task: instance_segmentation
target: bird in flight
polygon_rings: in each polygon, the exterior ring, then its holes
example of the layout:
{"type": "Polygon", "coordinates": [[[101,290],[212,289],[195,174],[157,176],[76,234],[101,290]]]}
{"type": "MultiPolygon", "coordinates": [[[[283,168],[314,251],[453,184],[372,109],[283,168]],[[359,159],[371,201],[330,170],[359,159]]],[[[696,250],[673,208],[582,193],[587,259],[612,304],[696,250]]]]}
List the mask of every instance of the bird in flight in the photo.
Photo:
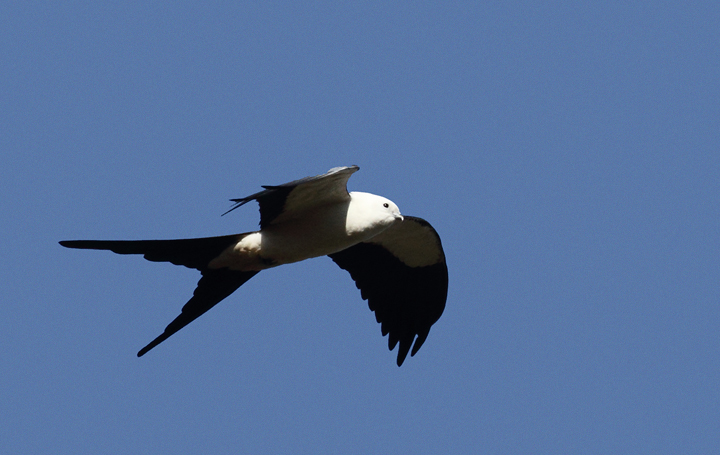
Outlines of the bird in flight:
{"type": "Polygon", "coordinates": [[[400,367],[409,352],[413,357],[426,340],[431,327],[441,316],[445,308],[448,286],[448,271],[440,239],[436,231],[427,221],[416,217],[402,216],[396,204],[386,198],[368,193],[347,191],[347,182],[359,166],[335,167],[322,175],[304,178],[276,186],[263,186],[264,190],[244,198],[230,200],[235,203],[227,213],[253,200],[258,202],[260,210],[260,231],[215,237],[171,240],[70,240],[58,242],[66,248],[108,250],[121,254],[142,254],[148,261],[167,262],[200,270],[201,277],[193,294],[180,313],[161,334],[138,352],[139,358],[224,299],[262,270],[311,258],[328,255],[340,268],[348,271],[381,326],[382,336],[388,335],[388,346],[391,351],[399,344],[397,363],[400,367]]]}

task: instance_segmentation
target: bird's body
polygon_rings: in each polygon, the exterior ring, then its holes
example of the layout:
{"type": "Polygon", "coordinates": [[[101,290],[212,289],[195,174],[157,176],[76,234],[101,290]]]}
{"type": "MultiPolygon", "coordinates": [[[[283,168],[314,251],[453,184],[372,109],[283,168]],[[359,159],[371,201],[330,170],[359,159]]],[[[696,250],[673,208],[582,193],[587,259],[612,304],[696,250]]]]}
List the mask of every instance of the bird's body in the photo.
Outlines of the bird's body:
{"type": "Polygon", "coordinates": [[[306,178],[278,186],[266,186],[265,190],[245,198],[233,200],[236,204],[231,210],[255,199],[260,203],[261,220],[259,231],[218,237],[172,240],[115,241],[94,240],[62,241],[61,245],[72,248],[109,250],[122,254],[142,254],[150,261],[165,261],[201,270],[202,277],[193,296],[183,308],[181,314],[167,326],[164,332],[137,354],[141,356],[221,301],[262,270],[315,257],[328,255],[342,268],[348,270],[382,326],[383,335],[390,334],[389,345],[391,350],[399,341],[398,366],[402,363],[415,339],[412,356],[423,343],[432,325],[442,315],[447,294],[447,269],[441,244],[436,232],[426,221],[413,217],[403,217],[395,203],[383,197],[363,192],[347,193],[346,184],[351,174],[358,170],[357,166],[330,169],[326,174],[306,178]]]}
{"type": "Polygon", "coordinates": [[[235,244],[230,246],[208,264],[208,268],[215,269],[226,267],[231,270],[244,271],[258,271],[281,265],[336,253],[375,236],[389,227],[397,220],[402,220],[399,210],[395,204],[385,198],[367,193],[350,192],[348,200],[326,204],[303,211],[301,216],[266,225],[260,231],[247,233],[235,244]]]}

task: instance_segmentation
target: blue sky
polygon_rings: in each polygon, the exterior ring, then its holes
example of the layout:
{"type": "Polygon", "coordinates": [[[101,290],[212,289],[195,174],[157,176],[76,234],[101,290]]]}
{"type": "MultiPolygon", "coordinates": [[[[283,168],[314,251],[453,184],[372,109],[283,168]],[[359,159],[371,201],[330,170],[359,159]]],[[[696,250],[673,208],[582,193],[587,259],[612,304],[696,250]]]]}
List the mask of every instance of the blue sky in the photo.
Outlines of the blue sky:
{"type": "Polygon", "coordinates": [[[0,259],[4,272],[4,302],[0,309],[0,407],[0,439],[7,453],[568,453],[601,454],[715,453],[720,445],[720,64],[718,60],[720,9],[715,2],[462,2],[440,5],[435,2],[264,2],[255,6],[228,2],[25,2],[0,5],[0,148],[3,152],[0,259]],[[407,214],[427,218],[441,234],[451,272],[447,308],[419,353],[398,369],[374,318],[348,276],[326,257],[263,272],[215,308],[140,360],[134,353],[161,332],[190,296],[200,275],[196,271],[103,252],[66,250],[56,243],[63,239],[129,239],[198,237],[249,231],[258,226],[258,208],[249,205],[220,218],[232,198],[253,194],[264,184],[277,184],[352,163],[361,166],[348,187],[389,197],[407,214]]]}

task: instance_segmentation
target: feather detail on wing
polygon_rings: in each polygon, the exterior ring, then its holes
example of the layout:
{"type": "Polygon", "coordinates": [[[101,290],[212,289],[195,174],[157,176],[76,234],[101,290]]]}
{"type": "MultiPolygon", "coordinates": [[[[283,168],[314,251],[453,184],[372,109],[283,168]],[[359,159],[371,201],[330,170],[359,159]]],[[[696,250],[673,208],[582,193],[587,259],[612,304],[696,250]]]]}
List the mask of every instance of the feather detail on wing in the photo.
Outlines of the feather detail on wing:
{"type": "Polygon", "coordinates": [[[231,199],[235,204],[225,214],[253,200],[258,200],[261,216],[260,227],[263,228],[271,224],[284,222],[293,219],[306,213],[314,208],[327,204],[349,200],[349,195],[347,189],[347,182],[351,175],[358,170],[358,166],[332,168],[326,173],[321,175],[308,177],[283,184],[274,186],[263,186],[265,190],[243,198],[231,199]]]}
{"type": "Polygon", "coordinates": [[[342,268],[348,271],[379,322],[383,336],[388,335],[388,343],[390,351],[399,343],[397,363],[401,366],[409,351],[412,357],[419,350],[427,337],[431,327],[443,313],[447,297],[448,283],[448,271],[439,236],[429,223],[419,218],[406,216],[404,221],[398,223],[374,238],[329,256],[342,268]]]}

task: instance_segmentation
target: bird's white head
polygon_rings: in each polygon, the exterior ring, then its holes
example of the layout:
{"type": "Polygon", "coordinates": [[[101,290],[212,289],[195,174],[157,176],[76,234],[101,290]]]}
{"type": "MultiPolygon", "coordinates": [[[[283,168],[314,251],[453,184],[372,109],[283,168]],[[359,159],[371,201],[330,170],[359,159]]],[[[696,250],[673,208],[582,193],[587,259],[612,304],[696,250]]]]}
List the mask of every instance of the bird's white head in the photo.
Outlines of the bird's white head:
{"type": "Polygon", "coordinates": [[[351,202],[348,210],[346,228],[348,234],[352,234],[365,233],[364,238],[370,238],[378,234],[393,225],[395,222],[404,220],[397,205],[388,199],[377,195],[361,192],[350,192],[351,202]]]}

